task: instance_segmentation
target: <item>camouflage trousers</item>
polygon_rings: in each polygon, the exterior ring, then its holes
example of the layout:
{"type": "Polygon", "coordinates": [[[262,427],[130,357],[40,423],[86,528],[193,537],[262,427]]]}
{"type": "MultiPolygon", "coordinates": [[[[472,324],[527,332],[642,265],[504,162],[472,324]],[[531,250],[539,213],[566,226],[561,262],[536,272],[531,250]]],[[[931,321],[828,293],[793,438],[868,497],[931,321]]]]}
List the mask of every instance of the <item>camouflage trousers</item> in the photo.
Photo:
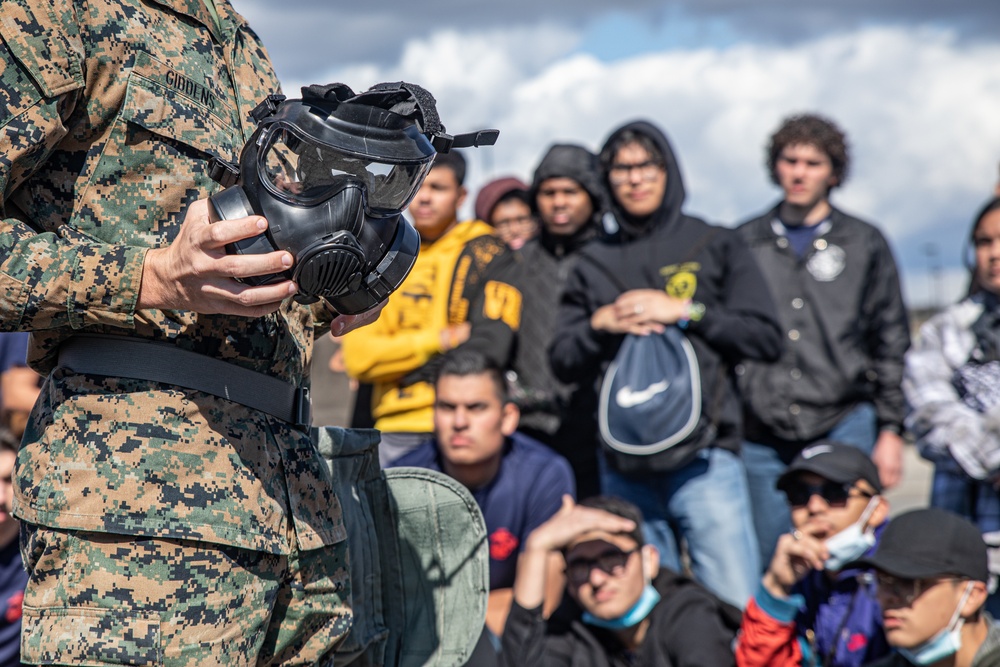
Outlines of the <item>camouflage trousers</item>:
{"type": "Polygon", "coordinates": [[[304,665],[333,664],[333,649],[351,628],[350,591],[346,541],[325,548],[282,556],[202,542],[56,530],[30,525],[22,526],[21,548],[29,578],[23,605],[22,634],[22,661],[31,664],[80,665],[304,665]]]}

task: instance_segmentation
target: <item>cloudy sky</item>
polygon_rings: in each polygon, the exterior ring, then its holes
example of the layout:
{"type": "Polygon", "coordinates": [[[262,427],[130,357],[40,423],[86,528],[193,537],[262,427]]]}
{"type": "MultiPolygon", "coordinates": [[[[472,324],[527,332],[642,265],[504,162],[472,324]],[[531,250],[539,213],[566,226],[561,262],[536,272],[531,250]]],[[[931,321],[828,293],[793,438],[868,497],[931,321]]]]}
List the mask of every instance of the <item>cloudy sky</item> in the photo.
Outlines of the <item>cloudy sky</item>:
{"type": "Polygon", "coordinates": [[[854,160],[850,179],[832,198],[841,208],[878,223],[889,238],[902,269],[907,300],[913,305],[944,303],[958,297],[966,276],[960,260],[970,222],[997,182],[1000,159],[1000,4],[995,0],[839,0],[826,2],[781,0],[616,0],[495,1],[439,0],[341,3],[327,0],[231,0],[265,41],[287,94],[295,96],[300,85],[341,81],[360,91],[379,81],[405,80],[421,84],[436,96],[443,121],[452,133],[494,126],[502,131],[498,145],[470,154],[470,192],[491,178],[511,174],[527,179],[549,143],[570,141],[598,149],[611,129],[631,119],[647,118],[665,129],[677,149],[688,191],[686,211],[729,226],[773,204],[779,195],[762,167],[766,138],[787,114],[815,110],[835,119],[849,135],[854,160]]]}

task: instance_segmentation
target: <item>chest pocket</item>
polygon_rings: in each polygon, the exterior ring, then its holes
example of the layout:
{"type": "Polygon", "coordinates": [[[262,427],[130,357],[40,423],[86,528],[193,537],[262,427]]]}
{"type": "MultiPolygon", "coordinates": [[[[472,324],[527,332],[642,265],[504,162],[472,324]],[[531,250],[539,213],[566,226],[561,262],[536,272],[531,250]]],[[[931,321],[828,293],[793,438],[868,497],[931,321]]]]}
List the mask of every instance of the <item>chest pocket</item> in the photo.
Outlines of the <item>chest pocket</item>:
{"type": "Polygon", "coordinates": [[[211,157],[235,160],[239,130],[235,123],[222,120],[235,117],[222,102],[211,97],[206,86],[183,77],[145,54],[140,54],[127,80],[124,99],[97,160],[73,225],[78,231],[99,239],[141,246],[158,246],[171,242],[189,204],[218,190],[218,186],[208,176],[211,157]]]}

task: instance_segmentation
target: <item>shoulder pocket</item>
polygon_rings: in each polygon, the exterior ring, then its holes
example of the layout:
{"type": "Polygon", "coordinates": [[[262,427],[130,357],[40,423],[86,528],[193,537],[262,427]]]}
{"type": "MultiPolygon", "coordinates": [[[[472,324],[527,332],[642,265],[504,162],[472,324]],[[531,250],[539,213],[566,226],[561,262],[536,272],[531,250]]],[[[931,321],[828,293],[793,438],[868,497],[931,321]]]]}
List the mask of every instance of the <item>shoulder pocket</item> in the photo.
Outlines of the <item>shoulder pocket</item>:
{"type": "Polygon", "coordinates": [[[45,97],[53,97],[85,86],[82,68],[82,45],[75,41],[64,31],[69,25],[75,30],[75,19],[72,8],[65,7],[63,2],[53,0],[43,3],[31,3],[34,7],[29,7],[27,3],[16,0],[3,0],[0,4],[0,34],[11,54],[32,78],[45,97]]]}

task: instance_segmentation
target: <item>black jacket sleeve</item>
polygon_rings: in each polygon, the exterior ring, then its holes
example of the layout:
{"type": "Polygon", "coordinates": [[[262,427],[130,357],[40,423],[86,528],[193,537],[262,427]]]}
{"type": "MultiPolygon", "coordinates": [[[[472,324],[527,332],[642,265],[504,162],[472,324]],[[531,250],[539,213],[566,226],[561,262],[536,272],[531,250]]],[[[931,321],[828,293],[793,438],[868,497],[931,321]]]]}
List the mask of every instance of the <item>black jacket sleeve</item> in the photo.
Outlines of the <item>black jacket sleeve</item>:
{"type": "Polygon", "coordinates": [[[703,340],[731,363],[746,359],[776,361],[782,353],[781,327],[771,294],[764,277],[745,242],[735,230],[718,230],[709,249],[712,264],[723,269],[715,290],[719,297],[719,303],[707,303],[704,315],[700,321],[690,322],[689,331],[703,340]]]}
{"type": "Polygon", "coordinates": [[[512,604],[506,623],[502,639],[502,650],[500,656],[500,667],[572,667],[572,653],[557,640],[553,641],[546,637],[546,622],[543,618],[541,605],[537,609],[528,610],[520,606],[515,599],[512,604]]]}
{"type": "Polygon", "coordinates": [[[589,319],[599,307],[613,301],[618,293],[612,286],[594,283],[595,275],[586,262],[577,260],[569,276],[560,301],[555,332],[549,347],[549,360],[555,377],[565,383],[580,382],[596,376],[602,362],[613,358],[624,336],[593,330],[589,319]]]}
{"type": "Polygon", "coordinates": [[[900,434],[905,414],[905,399],[901,387],[904,365],[904,355],[910,345],[910,332],[906,309],[902,298],[897,268],[890,249],[883,236],[876,231],[874,240],[875,250],[871,256],[870,277],[862,305],[861,321],[866,323],[865,337],[874,371],[874,382],[873,401],[876,407],[879,430],[892,430],[900,434]]]}
{"type": "MultiPolygon", "coordinates": [[[[722,621],[718,608],[718,603],[709,593],[689,584],[671,594],[669,601],[661,604],[665,606],[653,621],[647,640],[656,643],[647,647],[669,658],[669,664],[678,667],[730,667],[736,664],[733,649],[734,631],[726,627],[722,621]]],[[[666,661],[651,654],[643,664],[661,664],[666,661]]]]}

